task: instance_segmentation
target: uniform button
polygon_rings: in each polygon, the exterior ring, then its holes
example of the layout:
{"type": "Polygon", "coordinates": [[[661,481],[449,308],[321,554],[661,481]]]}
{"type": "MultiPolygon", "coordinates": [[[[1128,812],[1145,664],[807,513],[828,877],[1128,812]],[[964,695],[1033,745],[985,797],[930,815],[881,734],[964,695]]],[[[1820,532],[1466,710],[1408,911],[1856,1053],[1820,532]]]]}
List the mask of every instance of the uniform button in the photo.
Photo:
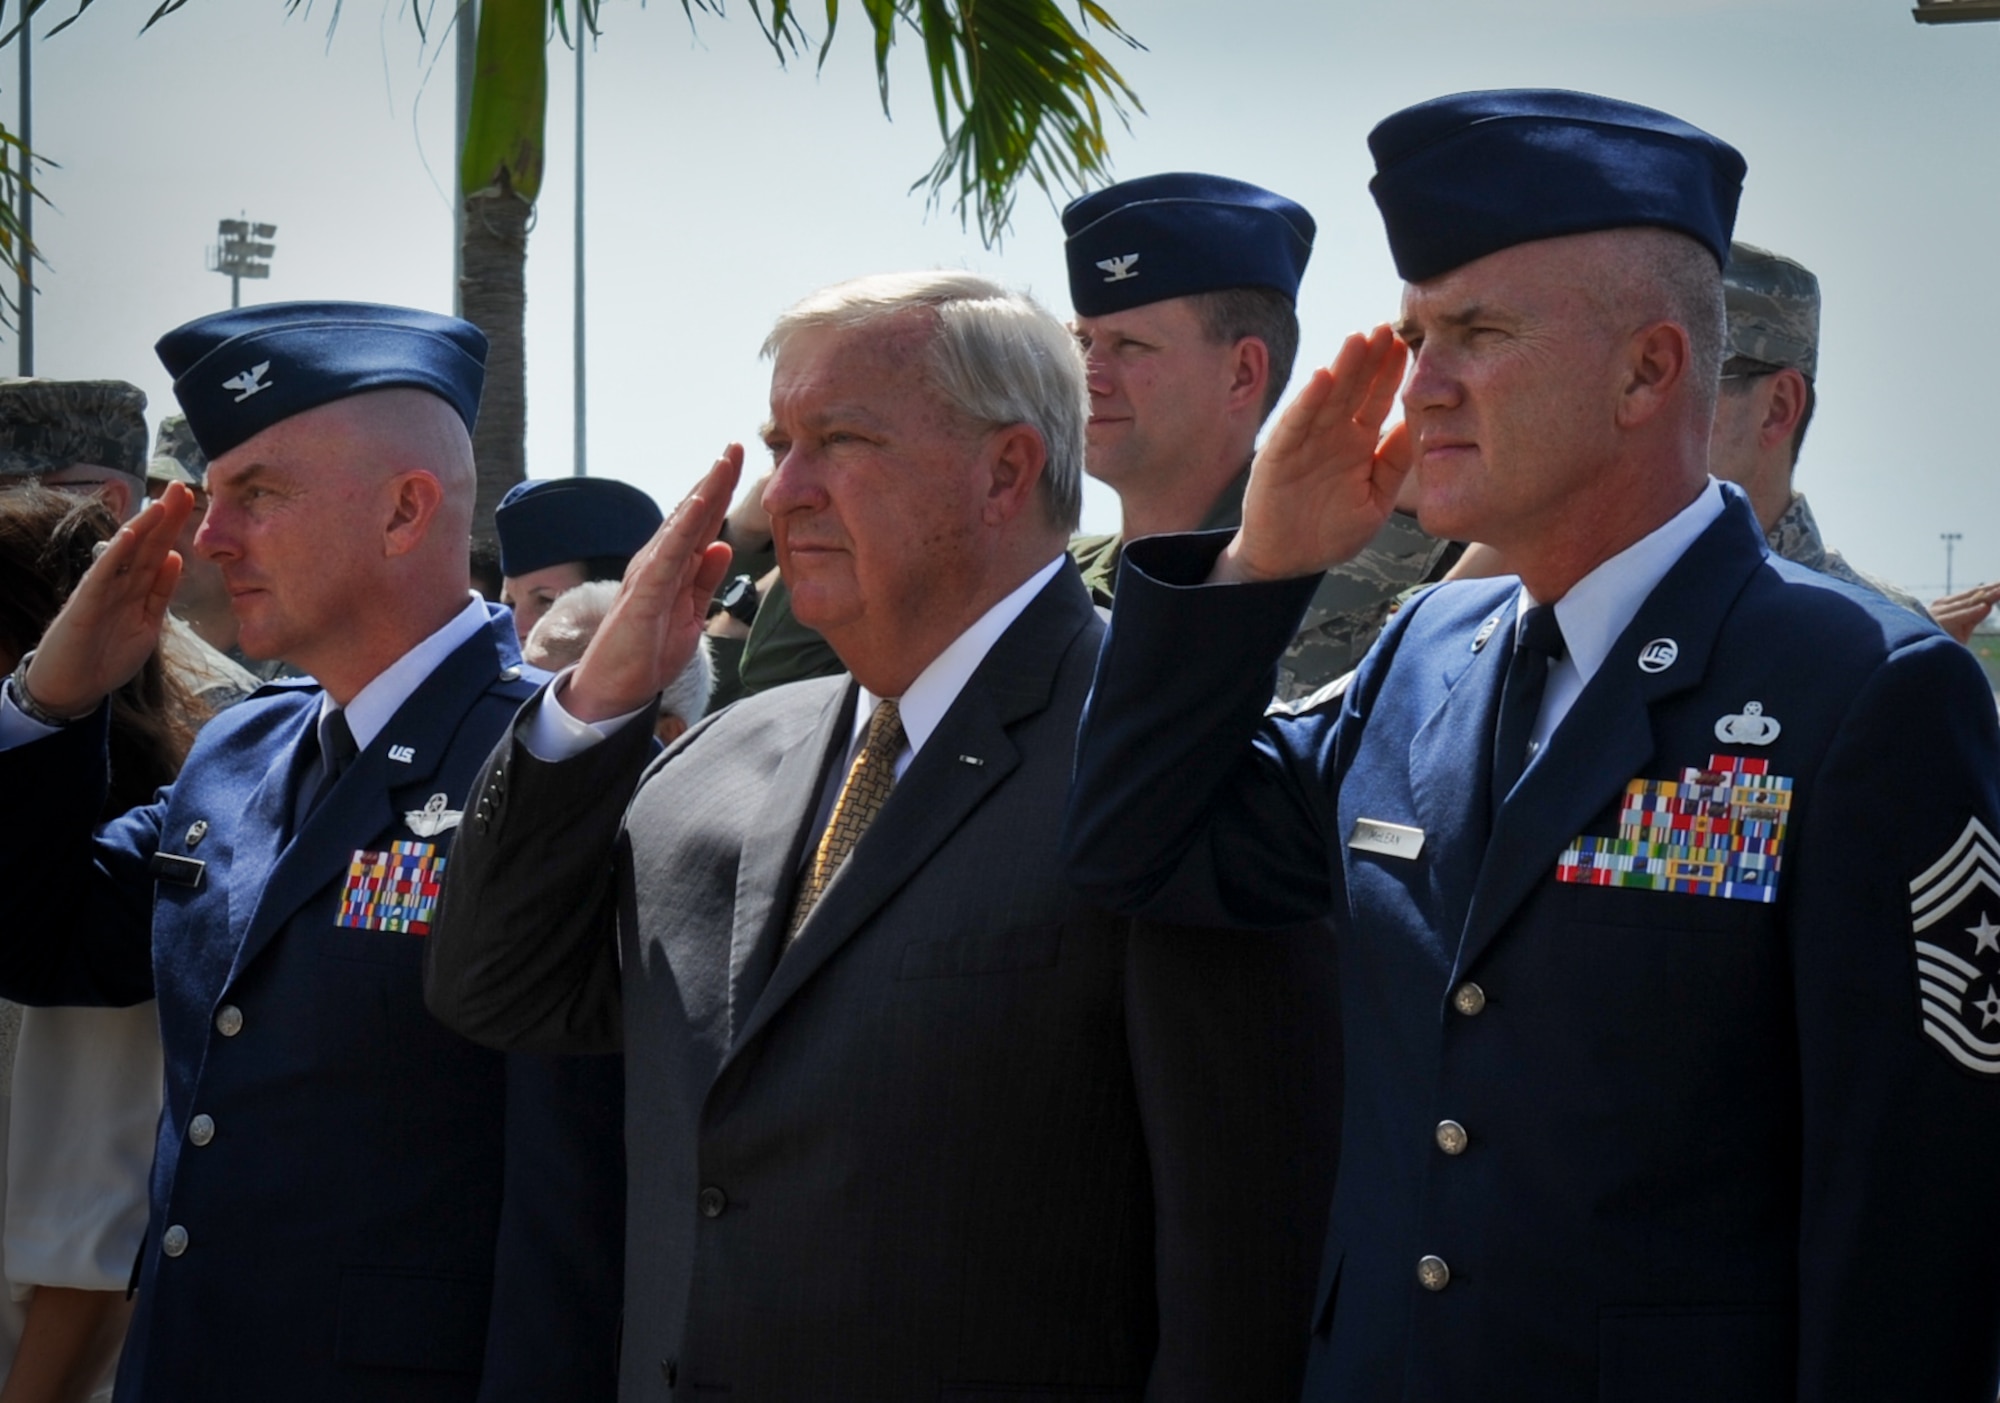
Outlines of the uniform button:
{"type": "Polygon", "coordinates": [[[710,1186],[701,1190],[698,1199],[698,1208],[703,1217],[711,1219],[719,1218],[726,1210],[728,1202],[726,1194],[718,1187],[710,1186]]]}
{"type": "Polygon", "coordinates": [[[183,1226],[177,1224],[166,1228],[162,1238],[162,1249],[167,1257],[177,1258],[185,1252],[189,1245],[189,1235],[183,1226]]]}
{"type": "Polygon", "coordinates": [[[1457,1156],[1465,1150],[1469,1141],[1468,1135],[1464,1127],[1454,1120],[1446,1119],[1439,1123],[1435,1132],[1435,1137],[1438,1148],[1448,1155],[1457,1156]]]}
{"type": "Polygon", "coordinates": [[[208,1145],[214,1137],[215,1125],[213,1118],[204,1113],[196,1115],[189,1123],[188,1139],[196,1148],[208,1145]]]}
{"type": "Polygon", "coordinates": [[[225,1004],[219,1009],[215,1017],[215,1027],[223,1037],[234,1037],[242,1030],[244,1020],[242,1012],[237,1006],[225,1004]]]}
{"type": "Polygon", "coordinates": [[[519,680],[523,674],[523,668],[510,665],[502,670],[499,675],[501,680],[510,682],[519,680]]]}
{"type": "Polygon", "coordinates": [[[1421,1258],[1417,1266],[1417,1276],[1420,1283],[1425,1289],[1434,1292],[1442,1291],[1448,1286],[1450,1279],[1450,1269],[1444,1260],[1434,1255],[1427,1255],[1421,1258]]]}
{"type": "Polygon", "coordinates": [[[1461,984],[1453,993],[1452,1002],[1456,1011],[1467,1017],[1475,1016],[1482,1012],[1487,1002],[1485,992],[1478,984],[1468,981],[1461,984]]]}

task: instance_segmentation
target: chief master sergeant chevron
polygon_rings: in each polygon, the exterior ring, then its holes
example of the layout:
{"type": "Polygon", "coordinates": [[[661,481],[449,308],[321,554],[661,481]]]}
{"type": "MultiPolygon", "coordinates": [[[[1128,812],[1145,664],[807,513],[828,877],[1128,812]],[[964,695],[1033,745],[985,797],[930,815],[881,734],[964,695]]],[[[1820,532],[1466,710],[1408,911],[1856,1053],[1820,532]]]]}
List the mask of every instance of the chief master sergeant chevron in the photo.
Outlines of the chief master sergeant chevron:
{"type": "Polygon", "coordinates": [[[1301,394],[1260,452],[1235,535],[1161,537],[1132,544],[1084,726],[1067,840],[1074,883],[1129,912],[1195,905],[1213,923],[1278,924],[1338,910],[1348,1076],[1343,1150],[1315,1318],[1306,1396],[1322,1400],[1991,1403],[2000,1365],[2000,728],[1978,665],[1945,635],[1877,597],[1770,556],[1746,501],[1705,474],[1723,325],[1720,280],[1745,165],[1732,147],[1666,114],[1580,93],[1511,90],[1444,97],[1392,115],[1372,132],[1376,196],[1405,289],[1400,327],[1353,338],[1301,394]],[[1389,510],[1413,458],[1424,528],[1498,546],[1522,577],[1440,586],[1397,616],[1340,702],[1297,717],[1264,715],[1274,668],[1321,569],[1358,549],[1389,510]],[[1408,361],[1403,424],[1378,439],[1408,361]]]}
{"type": "Polygon", "coordinates": [[[509,616],[468,598],[466,553],[474,490],[468,428],[478,404],[486,342],[469,324],[404,308],[318,303],[269,305],[207,317],[167,334],[158,347],[209,467],[210,507],[193,546],[222,569],[250,656],[288,658],[318,682],[270,685],[207,726],[176,783],[152,804],[91,832],[106,774],[104,698],[152,651],[180,567],[173,545],[193,500],[178,483],[115,538],[0,699],[0,876],[8,895],[0,941],[0,994],[32,1002],[127,1004],[158,995],[167,1077],[135,1314],[116,1385],[121,1400],[535,1402],[610,1398],[622,1252],[621,1076],[616,1060],[497,1055],[448,1033],[423,1010],[419,964],[461,805],[477,765],[542,678],[522,673],[509,616]]]}

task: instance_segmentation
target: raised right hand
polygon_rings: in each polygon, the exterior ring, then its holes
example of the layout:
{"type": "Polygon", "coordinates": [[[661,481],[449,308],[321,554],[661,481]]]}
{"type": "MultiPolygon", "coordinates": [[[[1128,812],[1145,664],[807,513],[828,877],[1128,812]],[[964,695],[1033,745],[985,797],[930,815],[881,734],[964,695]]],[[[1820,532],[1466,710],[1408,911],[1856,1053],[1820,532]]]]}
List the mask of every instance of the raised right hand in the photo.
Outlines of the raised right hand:
{"type": "Polygon", "coordinates": [[[77,585],[40,640],[26,678],[27,689],[39,706],[58,716],[74,719],[89,714],[111,693],[135,676],[159,644],[167,608],[181,574],[182,559],[173,546],[194,504],[188,487],[175,483],[130,522],[121,527],[77,585]]]}
{"type": "Polygon", "coordinates": [[[1382,429],[1401,383],[1408,350],[1386,324],[1368,334],[1349,336],[1331,367],[1318,369],[1279,420],[1253,461],[1239,532],[1214,565],[1210,579],[1221,581],[1264,581],[1313,574],[1352,558],[1368,544],[1393,508],[1411,462],[1407,431],[1400,424],[1385,436],[1382,429]]]}
{"type": "Polygon", "coordinates": [[[561,694],[562,710],[585,722],[604,721],[639,709],[650,703],[686,666],[703,633],[708,603],[728,566],[731,548],[716,540],[744,461],[742,446],[733,443],[628,565],[618,595],[561,694]]]}

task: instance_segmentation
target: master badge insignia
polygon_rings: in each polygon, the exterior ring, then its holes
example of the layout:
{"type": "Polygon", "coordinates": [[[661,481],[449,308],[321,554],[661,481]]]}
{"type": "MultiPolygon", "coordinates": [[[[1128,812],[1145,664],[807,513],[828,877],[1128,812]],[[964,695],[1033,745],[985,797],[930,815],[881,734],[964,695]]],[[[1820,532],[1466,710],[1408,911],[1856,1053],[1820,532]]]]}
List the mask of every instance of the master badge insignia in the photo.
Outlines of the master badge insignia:
{"type": "Polygon", "coordinates": [[[1975,816],[1940,859],[1910,883],[1918,1000],[1922,1029],[1947,1055],[1969,1070],[1985,1076],[2000,1076],[2000,1005],[2000,925],[1993,917],[2000,912],[2000,844],[1975,816]]]}
{"type": "Polygon", "coordinates": [[[1768,745],[1774,742],[1781,732],[1781,724],[1773,717],[1764,714],[1762,704],[1754,700],[1745,704],[1742,712],[1723,716],[1716,723],[1713,734],[1724,744],[1768,745]]]}
{"type": "Polygon", "coordinates": [[[430,797],[422,809],[404,812],[405,824],[419,837],[432,837],[458,826],[462,819],[462,811],[447,808],[449,800],[445,793],[437,793],[430,797]]]}

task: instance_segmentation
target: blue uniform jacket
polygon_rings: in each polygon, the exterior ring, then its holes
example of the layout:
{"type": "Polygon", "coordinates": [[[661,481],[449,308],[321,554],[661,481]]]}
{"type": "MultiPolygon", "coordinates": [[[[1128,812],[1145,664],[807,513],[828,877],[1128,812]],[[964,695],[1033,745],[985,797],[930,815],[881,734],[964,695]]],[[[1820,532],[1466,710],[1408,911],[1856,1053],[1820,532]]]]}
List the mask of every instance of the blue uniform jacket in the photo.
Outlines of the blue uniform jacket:
{"type": "Polygon", "coordinates": [[[1491,738],[1516,598],[1514,581],[1444,586],[1417,599],[1393,623],[1334,710],[1265,716],[1274,667],[1313,582],[1202,588],[1221,537],[1165,538],[1133,544],[1082,734],[1067,844],[1076,885],[1134,914],[1169,908],[1220,924],[1265,924],[1333,913],[1341,942],[1347,1077],[1343,1153],[1315,1317],[1307,1397],[1351,1403],[1854,1400],[1991,1403],[2000,1369],[2000,924],[2000,741],[1993,695],[1967,651],[1890,604],[1767,556],[1748,505],[1735,497],[1644,604],[1487,832],[1491,738]]]}
{"type": "Polygon", "coordinates": [[[542,675],[522,672],[509,616],[498,610],[486,630],[459,648],[419,687],[288,842],[295,756],[320,707],[314,685],[276,685],[216,717],[203,731],[178,782],[147,806],[92,832],[105,781],[105,715],[0,755],[0,883],[9,893],[0,950],[0,994],[32,1003],[126,1004],[157,995],[166,1060],[165,1102],[153,1168],[151,1220],[137,1275],[139,1301],[116,1386],[121,1400],[521,1400],[610,1398],[623,1261],[622,1065],[614,1058],[499,1055],[444,1030],[423,1008],[420,973],[429,894],[456,833],[423,810],[460,810],[484,759],[542,675]],[[399,877],[415,887],[398,913],[379,887],[399,877]]]}

